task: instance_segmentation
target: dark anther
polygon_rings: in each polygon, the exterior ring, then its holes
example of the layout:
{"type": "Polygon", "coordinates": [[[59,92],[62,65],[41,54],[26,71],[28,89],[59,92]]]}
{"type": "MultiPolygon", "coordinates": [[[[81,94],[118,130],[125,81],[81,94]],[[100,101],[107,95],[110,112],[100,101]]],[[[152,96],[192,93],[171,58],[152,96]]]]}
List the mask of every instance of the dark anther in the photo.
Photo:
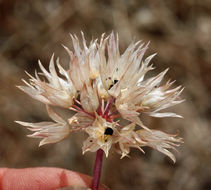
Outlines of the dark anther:
{"type": "Polygon", "coordinates": [[[116,78],[113,82],[113,84],[111,84],[108,90],[109,90],[120,80],[116,80],[116,78]]]}
{"type": "Polygon", "coordinates": [[[108,127],[105,129],[104,135],[112,135],[113,133],[113,129],[108,127]]]}
{"type": "Polygon", "coordinates": [[[111,77],[109,77],[105,79],[107,80],[105,81],[110,80],[111,80],[111,77]]]}
{"type": "Polygon", "coordinates": [[[115,84],[119,81],[115,79],[114,81],[114,85],[115,84]]]}
{"type": "Polygon", "coordinates": [[[108,88],[109,91],[114,85],[113,84],[109,86],[111,87],[108,88]]]}

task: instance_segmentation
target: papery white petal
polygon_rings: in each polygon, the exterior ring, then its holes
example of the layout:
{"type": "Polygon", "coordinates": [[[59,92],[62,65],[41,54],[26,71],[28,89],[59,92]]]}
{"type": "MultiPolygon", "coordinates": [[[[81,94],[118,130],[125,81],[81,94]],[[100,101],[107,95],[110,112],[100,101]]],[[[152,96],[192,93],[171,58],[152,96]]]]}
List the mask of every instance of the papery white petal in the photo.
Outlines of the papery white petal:
{"type": "MultiPolygon", "coordinates": [[[[66,80],[63,79],[59,77],[58,76],[56,72],[54,61],[54,54],[51,58],[49,67],[50,73],[44,68],[40,61],[39,60],[39,65],[44,75],[48,80],[49,83],[48,83],[41,81],[41,80],[36,72],[35,73],[36,78],[32,77],[31,75],[27,73],[30,77],[30,84],[23,80],[24,82],[27,86],[19,86],[19,88],[28,94],[35,99],[36,99],[46,104],[54,105],[64,107],[69,107],[72,105],[73,101],[72,101],[75,96],[76,96],[76,92],[75,88],[72,83],[67,74],[65,74],[65,76],[66,80]]],[[[60,69],[61,71],[61,66],[60,69]]]]}
{"type": "Polygon", "coordinates": [[[92,152],[96,152],[100,147],[97,142],[97,140],[89,137],[89,138],[86,139],[83,143],[83,145],[82,150],[83,154],[87,152],[88,151],[92,152]]]}
{"type": "Polygon", "coordinates": [[[140,146],[146,143],[140,139],[134,130],[135,130],[136,123],[132,123],[122,128],[119,133],[117,137],[116,138],[116,142],[117,142],[119,146],[119,151],[117,148],[117,153],[118,151],[121,155],[121,159],[128,155],[130,151],[130,148],[137,148],[141,151],[144,152],[141,148],[140,146]]]}
{"type": "Polygon", "coordinates": [[[47,104],[46,107],[48,114],[51,119],[57,123],[65,124],[66,123],[62,117],[58,114],[53,111],[47,104]]]}
{"type": "Polygon", "coordinates": [[[33,98],[44,103],[45,104],[50,104],[51,102],[46,98],[42,95],[41,95],[39,91],[33,88],[26,86],[17,86],[17,87],[33,98]]]}
{"type": "Polygon", "coordinates": [[[70,130],[83,130],[90,126],[91,126],[94,121],[94,118],[82,112],[79,112],[75,114],[75,115],[68,119],[69,127],[70,125],[70,130]]]}
{"type": "Polygon", "coordinates": [[[146,145],[144,146],[149,146],[161,152],[171,158],[173,161],[174,162],[176,161],[175,156],[167,149],[172,149],[176,150],[175,147],[180,145],[178,144],[183,142],[181,138],[176,138],[175,135],[170,135],[161,131],[153,130],[149,131],[143,130],[139,130],[135,133],[137,133],[139,137],[145,141],[146,141],[146,145]]]}
{"type": "Polygon", "coordinates": [[[168,112],[164,113],[160,113],[154,112],[155,113],[151,112],[150,114],[150,112],[147,114],[153,117],[173,117],[184,118],[182,116],[174,113],[168,112]]]}
{"type": "Polygon", "coordinates": [[[33,134],[27,136],[37,138],[43,138],[43,140],[41,141],[39,146],[50,143],[53,143],[58,142],[65,138],[68,134],[69,136],[70,130],[68,124],[61,118],[49,108],[47,107],[49,115],[55,122],[44,122],[34,123],[17,121],[15,121],[21,125],[28,127],[28,129],[34,132],[33,134]]]}
{"type": "Polygon", "coordinates": [[[85,85],[82,90],[81,92],[80,101],[84,110],[90,113],[94,113],[97,109],[99,106],[99,100],[96,88],[94,88],[91,86],[87,86],[85,85]]]}

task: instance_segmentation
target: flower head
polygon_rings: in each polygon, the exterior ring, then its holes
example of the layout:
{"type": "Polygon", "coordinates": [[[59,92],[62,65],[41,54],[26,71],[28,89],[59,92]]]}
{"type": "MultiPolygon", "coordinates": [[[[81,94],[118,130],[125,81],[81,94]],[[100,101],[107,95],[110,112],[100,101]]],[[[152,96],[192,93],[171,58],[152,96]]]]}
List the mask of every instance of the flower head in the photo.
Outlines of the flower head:
{"type": "Polygon", "coordinates": [[[183,89],[180,87],[171,88],[173,82],[168,81],[164,85],[162,81],[167,71],[167,69],[156,76],[146,79],[145,78],[146,73],[155,68],[149,63],[155,54],[143,59],[145,53],[149,44],[145,44],[140,42],[131,43],[127,49],[121,54],[119,50],[119,39],[112,34],[107,37],[102,36],[99,42],[94,39],[88,46],[82,32],[82,45],[80,45],[79,40],[76,36],[71,36],[74,48],[73,52],[64,46],[70,58],[69,65],[69,69],[65,70],[60,64],[58,59],[54,62],[54,54],[51,59],[48,72],[43,66],[39,60],[39,64],[42,74],[47,80],[41,80],[41,77],[35,71],[35,77],[28,74],[30,78],[29,82],[23,81],[26,85],[18,87],[32,97],[46,104],[48,113],[53,122],[30,123],[17,121],[20,124],[28,127],[28,129],[34,132],[30,137],[43,138],[39,145],[57,142],[68,136],[69,132],[78,130],[86,132],[89,136],[83,143],[83,152],[89,151],[93,152],[102,149],[107,157],[112,146],[124,157],[128,155],[132,147],[137,148],[142,151],[142,146],[149,146],[165,154],[175,161],[175,157],[169,150],[179,145],[182,141],[181,139],[163,132],[150,129],[143,124],[140,118],[140,114],[147,114],[154,117],[182,117],[174,113],[160,111],[180,103],[183,101],[179,97],[183,89]],[[57,106],[72,110],[77,113],[66,120],[52,110],[51,106],[57,106]],[[123,127],[119,121],[121,119],[129,120],[130,124],[123,127]]]}

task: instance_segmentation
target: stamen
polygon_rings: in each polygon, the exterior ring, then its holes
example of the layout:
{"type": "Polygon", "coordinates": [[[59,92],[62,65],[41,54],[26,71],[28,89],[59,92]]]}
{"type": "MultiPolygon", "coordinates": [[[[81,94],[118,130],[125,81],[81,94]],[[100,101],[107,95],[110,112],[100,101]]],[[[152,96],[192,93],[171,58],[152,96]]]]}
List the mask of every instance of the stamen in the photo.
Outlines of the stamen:
{"type": "Polygon", "coordinates": [[[95,115],[90,113],[86,111],[82,108],[79,107],[75,105],[71,106],[76,109],[76,110],[84,113],[90,116],[95,118],[95,115]]]}
{"type": "Polygon", "coordinates": [[[107,103],[103,117],[107,117],[109,112],[110,107],[114,101],[114,99],[112,96],[107,102],[107,103]]]}
{"type": "Polygon", "coordinates": [[[105,104],[104,99],[102,99],[101,110],[103,114],[105,110],[104,109],[105,104]]]}
{"type": "Polygon", "coordinates": [[[81,102],[76,99],[73,100],[78,104],[81,105],[81,102]]]}

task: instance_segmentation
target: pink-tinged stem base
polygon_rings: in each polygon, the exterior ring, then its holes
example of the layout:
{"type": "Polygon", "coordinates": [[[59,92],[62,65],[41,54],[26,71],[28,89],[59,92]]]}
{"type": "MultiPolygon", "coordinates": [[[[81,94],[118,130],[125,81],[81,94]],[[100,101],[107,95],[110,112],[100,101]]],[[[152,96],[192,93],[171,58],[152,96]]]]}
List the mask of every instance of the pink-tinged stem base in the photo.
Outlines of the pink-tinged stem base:
{"type": "Polygon", "coordinates": [[[96,154],[96,158],[94,166],[93,178],[92,183],[92,187],[91,185],[92,190],[98,190],[100,180],[101,172],[102,165],[103,155],[103,150],[101,149],[99,149],[96,154]]]}

